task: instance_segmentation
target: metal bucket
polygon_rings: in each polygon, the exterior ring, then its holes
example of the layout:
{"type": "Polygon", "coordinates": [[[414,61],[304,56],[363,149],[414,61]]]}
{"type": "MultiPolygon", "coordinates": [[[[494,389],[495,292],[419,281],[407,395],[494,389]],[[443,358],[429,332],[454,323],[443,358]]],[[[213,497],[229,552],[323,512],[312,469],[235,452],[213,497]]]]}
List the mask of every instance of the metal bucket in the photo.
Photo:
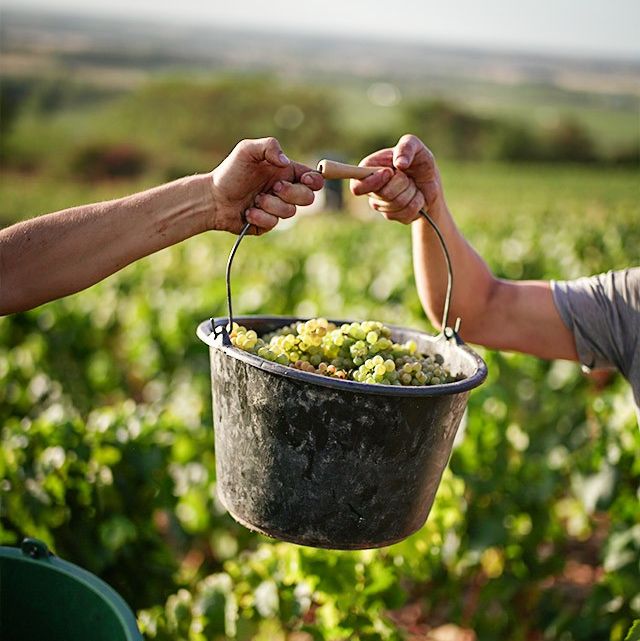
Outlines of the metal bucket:
{"type": "MultiPolygon", "coordinates": [[[[429,354],[440,353],[452,374],[464,374],[464,381],[424,387],[372,385],[320,376],[270,362],[227,344],[215,336],[214,327],[225,327],[228,318],[206,320],[198,326],[198,335],[210,348],[218,496],[231,515],[245,527],[279,539],[309,546],[339,549],[359,549],[385,546],[401,540],[419,529],[427,519],[471,390],[481,384],[488,373],[482,358],[456,338],[434,337],[411,329],[392,328],[393,341],[415,340],[420,351],[429,354]]],[[[261,335],[303,318],[257,316],[234,319],[261,335]]]]}

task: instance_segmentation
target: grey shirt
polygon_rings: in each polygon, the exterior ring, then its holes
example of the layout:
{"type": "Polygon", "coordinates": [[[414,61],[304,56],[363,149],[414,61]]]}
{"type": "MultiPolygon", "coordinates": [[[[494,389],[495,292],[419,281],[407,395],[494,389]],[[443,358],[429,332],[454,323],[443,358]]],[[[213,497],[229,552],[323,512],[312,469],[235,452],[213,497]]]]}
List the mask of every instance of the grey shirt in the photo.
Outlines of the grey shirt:
{"type": "Polygon", "coordinates": [[[555,304],[565,325],[573,332],[579,359],[585,368],[616,367],[631,384],[640,423],[640,266],[618,271],[612,271],[602,274],[570,281],[551,281],[555,304]]]}

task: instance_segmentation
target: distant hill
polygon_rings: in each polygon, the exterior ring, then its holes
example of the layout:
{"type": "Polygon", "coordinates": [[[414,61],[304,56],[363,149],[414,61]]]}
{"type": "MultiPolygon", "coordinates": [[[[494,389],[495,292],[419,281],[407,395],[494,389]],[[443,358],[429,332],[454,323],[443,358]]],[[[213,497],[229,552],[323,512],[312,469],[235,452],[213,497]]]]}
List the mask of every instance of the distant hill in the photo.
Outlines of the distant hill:
{"type": "Polygon", "coordinates": [[[549,131],[568,119],[580,123],[603,149],[618,149],[640,141],[640,60],[603,60],[448,47],[389,41],[384,43],[356,36],[352,38],[236,30],[206,25],[190,25],[49,12],[3,9],[0,25],[1,77],[49,77],[53,83],[69,79],[92,86],[99,92],[126,91],[153,77],[171,75],[207,78],[219,74],[270,74],[285,83],[329,88],[339,99],[340,117],[353,132],[375,129],[379,122],[391,123],[398,112],[384,104],[385,93],[397,102],[408,100],[446,101],[469,113],[518,121],[549,131]],[[383,101],[378,101],[379,91],[382,82],[383,101]]]}
{"type": "Polygon", "coordinates": [[[285,32],[278,34],[141,21],[5,9],[2,15],[0,38],[5,72],[47,54],[68,65],[94,65],[152,70],[190,67],[212,69],[267,70],[291,77],[315,75],[370,79],[393,78],[396,83],[409,87],[431,85],[446,87],[448,83],[466,79],[507,85],[522,84],[545,84],[572,91],[640,95],[640,61],[591,59],[536,55],[513,52],[455,48],[388,42],[383,47],[371,39],[297,35],[285,32]]]}

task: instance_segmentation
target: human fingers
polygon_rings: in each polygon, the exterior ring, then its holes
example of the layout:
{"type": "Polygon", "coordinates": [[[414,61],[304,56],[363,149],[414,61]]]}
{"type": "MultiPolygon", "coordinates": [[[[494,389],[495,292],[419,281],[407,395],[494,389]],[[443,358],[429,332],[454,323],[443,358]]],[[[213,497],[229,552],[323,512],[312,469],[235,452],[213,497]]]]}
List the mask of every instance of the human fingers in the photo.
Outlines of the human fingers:
{"type": "Polygon", "coordinates": [[[394,148],[385,148],[374,152],[365,157],[360,161],[359,166],[374,166],[378,167],[383,166],[393,167],[393,154],[394,148]]]}
{"type": "MultiPolygon", "coordinates": [[[[386,171],[378,170],[378,171],[363,179],[358,180],[354,179],[350,179],[350,189],[353,194],[358,196],[380,190],[390,179],[393,174],[391,171],[386,171]]],[[[365,157],[360,161],[359,166],[382,167],[388,166],[392,171],[393,167],[393,148],[385,148],[372,153],[365,157]]]]}
{"type": "Polygon", "coordinates": [[[320,172],[313,170],[309,170],[304,173],[300,175],[299,181],[303,184],[307,186],[314,191],[320,190],[324,185],[324,178],[320,172]]]}
{"type": "Polygon", "coordinates": [[[358,196],[373,192],[380,192],[394,176],[392,168],[384,168],[376,171],[366,178],[358,180],[354,179],[350,179],[350,189],[353,194],[358,196]]]}
{"type": "MultiPolygon", "coordinates": [[[[396,171],[391,178],[382,188],[374,190],[374,194],[383,200],[391,202],[397,199],[408,190],[415,190],[415,182],[402,171],[396,171]]],[[[402,207],[393,207],[397,209],[402,207]]]]}
{"type": "Polygon", "coordinates": [[[296,214],[296,207],[294,204],[290,204],[284,201],[275,195],[262,193],[257,196],[255,200],[255,206],[263,211],[273,215],[279,218],[289,218],[296,214]]]}
{"type": "Polygon", "coordinates": [[[257,162],[265,161],[276,167],[283,168],[291,165],[291,161],[284,153],[277,139],[273,137],[267,137],[259,139],[250,139],[244,140],[236,146],[236,150],[248,159],[257,162]]]}
{"type": "Polygon", "coordinates": [[[415,189],[406,205],[400,208],[393,208],[390,203],[371,197],[369,201],[372,208],[385,216],[389,220],[400,222],[407,225],[417,219],[420,215],[420,210],[425,204],[424,196],[420,190],[415,189]]]}
{"type": "Polygon", "coordinates": [[[245,220],[256,228],[255,234],[259,235],[274,228],[280,219],[276,216],[267,212],[260,208],[255,206],[247,209],[244,216],[245,220]]]}
{"type": "Polygon", "coordinates": [[[295,183],[302,182],[313,189],[315,191],[321,189],[324,184],[324,179],[321,173],[314,169],[302,163],[292,161],[291,166],[292,172],[292,176],[288,175],[284,177],[295,183]]]}
{"type": "Polygon", "coordinates": [[[279,199],[287,203],[294,205],[310,205],[314,200],[314,194],[312,190],[304,184],[298,183],[293,183],[283,180],[279,180],[274,184],[272,189],[279,199]]]}
{"type": "Polygon", "coordinates": [[[370,194],[369,201],[372,207],[379,211],[393,212],[405,209],[414,199],[417,193],[423,193],[415,186],[412,182],[409,187],[392,200],[381,196],[380,194],[370,194]]]}

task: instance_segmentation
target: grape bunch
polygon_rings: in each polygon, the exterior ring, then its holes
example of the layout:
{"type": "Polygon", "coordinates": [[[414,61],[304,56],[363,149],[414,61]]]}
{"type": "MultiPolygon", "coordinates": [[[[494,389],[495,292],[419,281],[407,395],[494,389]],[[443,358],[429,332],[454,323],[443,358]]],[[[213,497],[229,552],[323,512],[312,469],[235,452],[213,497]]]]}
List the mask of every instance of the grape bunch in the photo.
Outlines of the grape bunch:
{"type": "Polygon", "coordinates": [[[371,384],[414,386],[432,385],[452,382],[458,379],[445,369],[441,355],[427,355],[419,353],[415,342],[411,340],[402,344],[393,342],[390,329],[377,321],[352,322],[337,326],[322,317],[282,327],[260,338],[256,332],[234,323],[230,337],[233,345],[267,360],[319,375],[371,384]]]}

